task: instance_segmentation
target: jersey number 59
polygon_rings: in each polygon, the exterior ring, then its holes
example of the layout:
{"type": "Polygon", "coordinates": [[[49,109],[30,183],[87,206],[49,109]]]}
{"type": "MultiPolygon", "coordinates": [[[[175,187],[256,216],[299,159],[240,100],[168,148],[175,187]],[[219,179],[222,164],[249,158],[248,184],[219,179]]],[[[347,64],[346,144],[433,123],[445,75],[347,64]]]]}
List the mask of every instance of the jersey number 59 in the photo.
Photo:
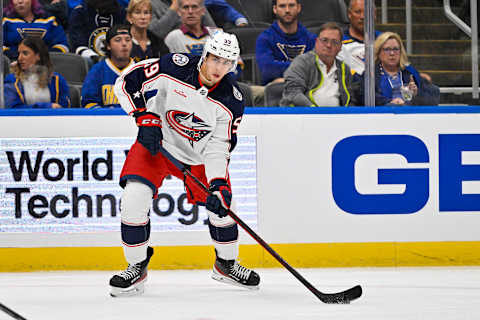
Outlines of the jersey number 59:
{"type": "Polygon", "coordinates": [[[236,118],[233,124],[232,129],[232,133],[235,134],[237,133],[238,129],[238,127],[240,124],[242,117],[237,117],[239,118],[236,118]]]}
{"type": "Polygon", "coordinates": [[[155,63],[148,66],[148,67],[144,69],[145,75],[148,78],[150,78],[156,74],[159,70],[159,64],[157,63],[155,63]]]}

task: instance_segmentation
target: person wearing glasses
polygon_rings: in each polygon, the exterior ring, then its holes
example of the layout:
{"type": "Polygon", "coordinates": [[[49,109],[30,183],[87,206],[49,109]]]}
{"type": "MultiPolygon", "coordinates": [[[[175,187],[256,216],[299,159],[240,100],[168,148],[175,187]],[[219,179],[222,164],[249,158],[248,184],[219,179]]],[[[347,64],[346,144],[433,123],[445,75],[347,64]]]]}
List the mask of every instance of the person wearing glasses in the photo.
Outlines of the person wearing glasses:
{"type": "MultiPolygon", "coordinates": [[[[365,37],[364,26],[365,16],[364,7],[365,5],[364,0],[351,0],[348,6],[347,15],[350,23],[344,31],[342,43],[342,49],[337,56],[337,58],[343,61],[350,66],[350,68],[360,75],[365,71],[365,37]]],[[[420,73],[421,77],[430,83],[432,82],[430,75],[425,73],[420,73]]],[[[375,30],[374,35],[376,39],[382,32],[375,30]]],[[[375,7],[374,16],[374,20],[376,16],[376,8],[375,7]]]]}
{"type": "Polygon", "coordinates": [[[375,105],[434,105],[438,104],[439,91],[433,90],[429,85],[428,81],[424,80],[416,69],[409,63],[405,49],[400,36],[396,33],[390,32],[385,32],[376,38],[374,46],[375,68],[375,105]]]}
{"type": "Polygon", "coordinates": [[[354,75],[349,66],[336,58],[338,53],[341,49],[342,43],[342,29],[336,22],[329,22],[322,25],[313,50],[296,57],[285,72],[285,84],[280,105],[287,106],[346,106],[357,105],[358,101],[359,82],[354,80],[354,75]]]}

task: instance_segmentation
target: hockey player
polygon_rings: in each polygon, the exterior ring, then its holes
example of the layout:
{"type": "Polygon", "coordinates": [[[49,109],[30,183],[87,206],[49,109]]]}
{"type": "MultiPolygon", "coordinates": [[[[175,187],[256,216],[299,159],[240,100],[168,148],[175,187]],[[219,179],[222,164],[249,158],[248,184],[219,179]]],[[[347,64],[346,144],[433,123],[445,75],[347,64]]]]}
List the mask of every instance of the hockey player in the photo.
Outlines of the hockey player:
{"type": "Polygon", "coordinates": [[[216,255],[212,276],[216,280],[249,288],[257,288],[260,281],[258,273],[238,264],[238,226],[228,214],[228,210],[233,204],[228,168],[230,155],[237,142],[236,134],[243,114],[244,106],[243,98],[230,72],[235,69],[239,55],[238,41],[234,35],[218,31],[207,40],[202,56],[177,53],[142,61],[130,67],[117,79],[114,90],[123,109],[134,117],[139,128],[137,139],[129,151],[120,176],[120,184],[124,189],[121,202],[121,233],[124,252],[128,265],[127,269],[111,278],[110,283],[112,297],[143,293],[149,261],[153,254],[153,248],[149,247],[150,222],[148,214],[152,201],[166,176],[171,175],[183,180],[189,203],[206,203],[210,234],[214,244],[216,255]],[[174,157],[188,166],[193,174],[201,180],[213,193],[209,196],[165,158],[159,151],[160,142],[174,157]],[[158,93],[148,100],[148,93],[154,89],[158,93]]]}

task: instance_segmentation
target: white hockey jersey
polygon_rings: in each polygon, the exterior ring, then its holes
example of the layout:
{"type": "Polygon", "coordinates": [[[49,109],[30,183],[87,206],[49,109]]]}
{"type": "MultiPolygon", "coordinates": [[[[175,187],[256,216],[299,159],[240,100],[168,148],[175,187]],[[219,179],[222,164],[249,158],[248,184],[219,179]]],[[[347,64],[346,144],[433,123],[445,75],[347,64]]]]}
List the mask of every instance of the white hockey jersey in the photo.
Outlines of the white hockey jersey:
{"type": "MultiPolygon", "coordinates": [[[[365,67],[365,45],[363,41],[351,36],[347,28],[343,35],[342,46],[341,51],[337,55],[337,59],[343,61],[353,70],[360,75],[364,73],[365,67]]],[[[379,36],[382,33],[379,31],[375,31],[375,38],[379,36]]]]}
{"type": "Polygon", "coordinates": [[[227,74],[221,81],[211,88],[207,88],[201,84],[197,67],[200,57],[177,53],[167,55],[160,58],[141,61],[127,68],[116,81],[114,89],[121,106],[128,114],[132,114],[135,110],[143,108],[160,116],[162,121],[163,147],[181,162],[191,165],[204,164],[206,176],[209,182],[217,177],[227,179],[230,154],[236,145],[237,139],[236,133],[244,112],[244,104],[242,95],[231,75],[227,74]]]}

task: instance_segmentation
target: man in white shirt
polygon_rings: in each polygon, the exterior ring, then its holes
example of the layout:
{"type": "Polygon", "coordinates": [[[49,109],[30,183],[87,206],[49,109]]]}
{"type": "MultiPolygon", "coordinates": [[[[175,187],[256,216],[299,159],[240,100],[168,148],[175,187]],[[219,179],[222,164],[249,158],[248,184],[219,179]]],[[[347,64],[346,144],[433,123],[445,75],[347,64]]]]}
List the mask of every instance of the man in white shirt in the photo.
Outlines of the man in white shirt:
{"type": "Polygon", "coordinates": [[[286,83],[284,88],[280,105],[293,106],[343,106],[356,105],[357,101],[356,97],[358,93],[359,83],[354,83],[351,69],[343,62],[336,58],[342,46],[342,30],[338,24],[334,22],[328,22],[321,26],[318,36],[316,40],[314,50],[310,51],[295,58],[284,74],[286,83]]]}
{"type": "Polygon", "coordinates": [[[213,30],[204,26],[202,23],[202,18],[206,12],[206,9],[204,5],[204,0],[179,0],[178,2],[179,6],[178,11],[182,24],[179,28],[172,31],[165,37],[165,43],[171,53],[188,53],[196,55],[202,55],[204,45],[210,34],[213,30]]]}

